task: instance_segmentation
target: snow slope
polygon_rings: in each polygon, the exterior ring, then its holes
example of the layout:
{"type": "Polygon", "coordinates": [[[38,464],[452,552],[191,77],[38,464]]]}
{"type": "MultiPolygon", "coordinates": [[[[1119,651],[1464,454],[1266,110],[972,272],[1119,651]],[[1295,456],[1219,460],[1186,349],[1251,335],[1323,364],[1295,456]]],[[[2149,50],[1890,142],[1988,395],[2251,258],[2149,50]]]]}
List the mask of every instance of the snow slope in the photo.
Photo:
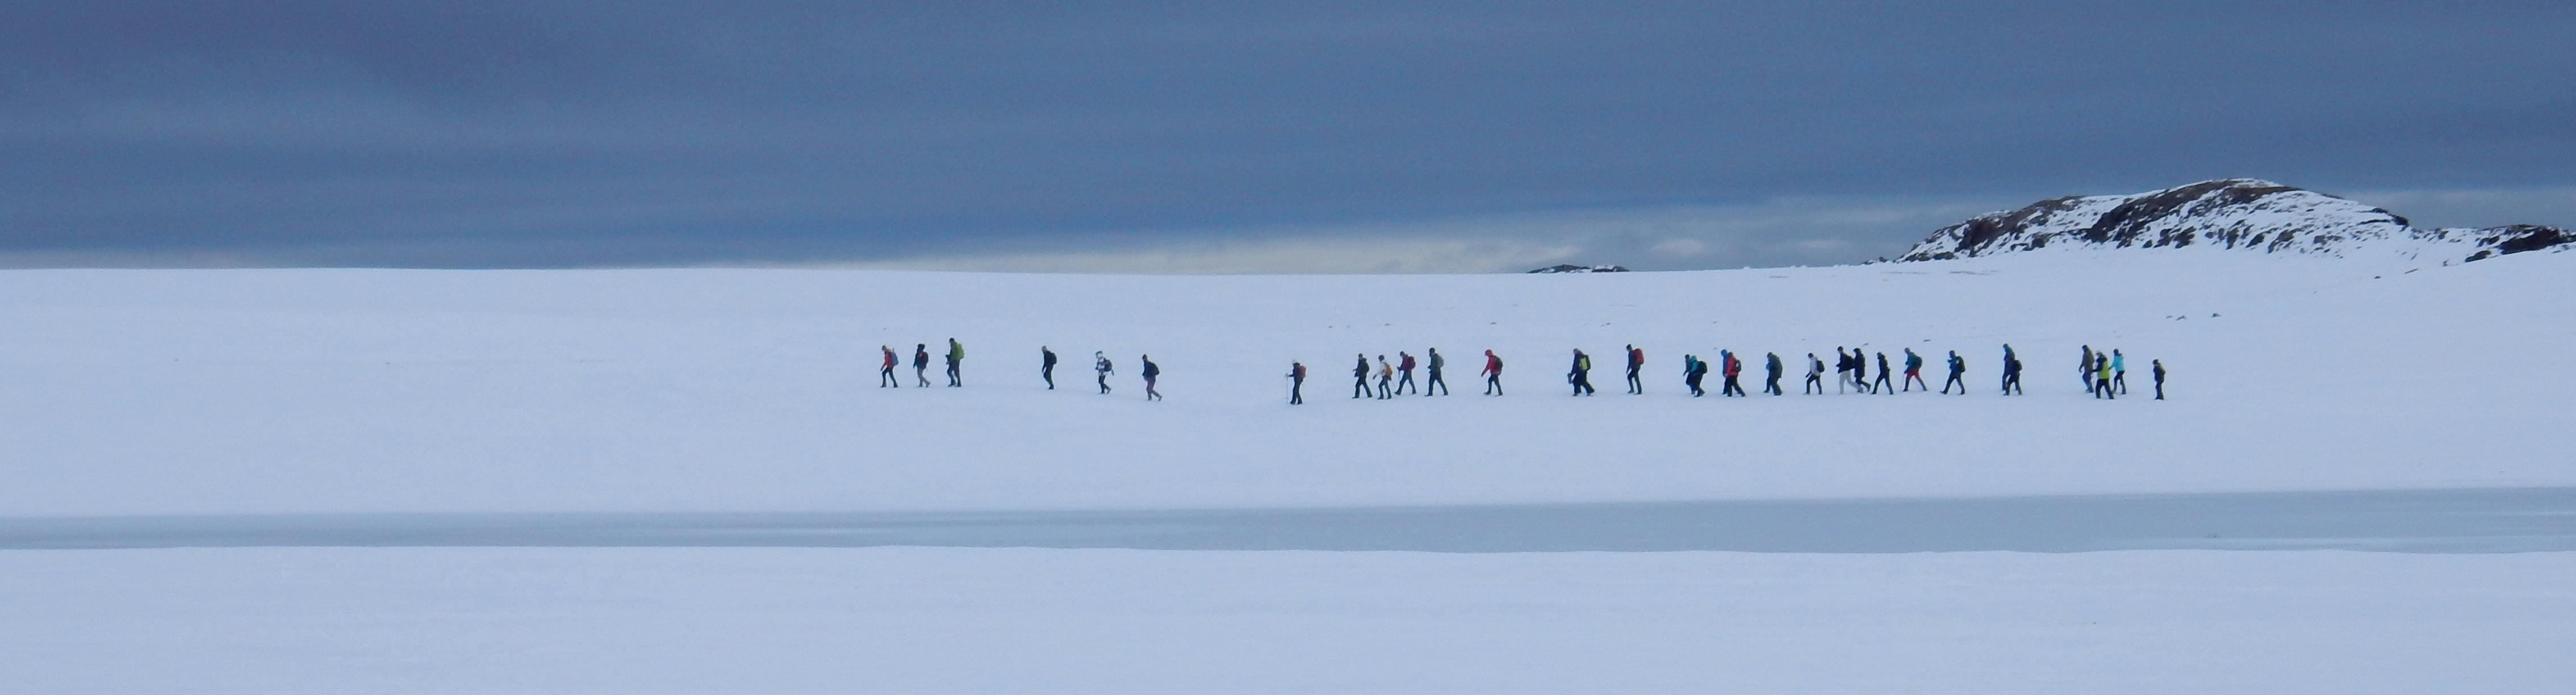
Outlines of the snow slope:
{"type": "Polygon", "coordinates": [[[2233,253],[2199,246],[2153,253],[2020,254],[1934,263],[1702,272],[1476,276],[1124,277],[755,270],[507,271],[17,271],[0,273],[0,436],[0,516],[291,512],[916,510],[1272,506],[2576,485],[2560,428],[2572,379],[2544,362],[2576,341],[2576,307],[2529,298],[2563,295],[2575,254],[2520,254],[2445,268],[2375,260],[2233,253]],[[1840,345],[1923,351],[1936,384],[1943,350],[1963,352],[1972,396],[1797,396],[1797,361],[1840,345]],[[1443,347],[1456,397],[1383,402],[1346,400],[1351,358],[1443,347]],[[1680,393],[1681,356],[1744,350],[1757,384],[1762,351],[1791,360],[1790,397],[1693,400],[1680,393]],[[966,344],[968,389],[875,388],[876,349],[952,338],[966,344]],[[2070,373],[2080,344],[2125,349],[2135,394],[2113,403],[2087,399],[2070,373]],[[2030,366],[2027,398],[1996,397],[1998,348],[2010,341],[2030,366]],[[1572,347],[1594,354],[1600,397],[1569,399],[1562,376],[1572,347]],[[1629,342],[1648,351],[1647,396],[1622,396],[1617,354],[1629,342]],[[1474,372],[1486,347],[1506,357],[1508,397],[1482,398],[1474,372]],[[1134,368],[1141,352],[1163,365],[1166,403],[1143,403],[1134,368]],[[1094,395],[1086,367],[1094,349],[1117,359],[1116,394],[1094,395]],[[1291,359],[1310,365],[1309,405],[1288,407],[1283,376],[1291,359]],[[1058,392],[1041,391],[1035,372],[1041,343],[1065,356],[1058,392]],[[2150,358],[2174,369],[2173,401],[2144,399],[2150,358]]]}

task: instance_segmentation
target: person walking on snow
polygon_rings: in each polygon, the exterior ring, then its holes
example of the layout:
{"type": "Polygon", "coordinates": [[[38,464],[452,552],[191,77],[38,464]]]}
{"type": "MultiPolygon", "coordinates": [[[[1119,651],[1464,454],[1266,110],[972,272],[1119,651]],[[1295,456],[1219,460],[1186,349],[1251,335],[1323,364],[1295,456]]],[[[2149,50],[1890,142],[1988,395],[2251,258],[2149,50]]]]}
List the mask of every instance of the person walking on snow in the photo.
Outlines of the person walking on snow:
{"type": "Polygon", "coordinates": [[[1695,398],[1704,395],[1702,382],[1707,370],[1706,365],[1693,355],[1685,354],[1685,383],[1688,389],[1695,398]]]}
{"type": "Polygon", "coordinates": [[[949,349],[946,359],[946,374],[949,380],[949,387],[962,387],[960,369],[965,353],[960,343],[955,338],[949,338],[949,349]]]}
{"type": "Polygon", "coordinates": [[[1880,351],[1876,356],[1878,371],[1872,387],[1871,393],[1883,393],[1889,395],[1893,395],[1897,392],[1893,390],[1895,386],[1892,382],[1892,373],[1887,355],[1880,351]]]}
{"type": "Polygon", "coordinates": [[[926,344],[917,344],[913,362],[919,387],[928,387],[932,384],[926,380],[926,370],[929,360],[929,355],[926,350],[926,344]]]}
{"type": "Polygon", "coordinates": [[[1358,399],[1370,394],[1368,383],[1368,378],[1371,370],[1365,354],[1358,354],[1353,373],[1355,379],[1353,399],[1358,399]]]}
{"type": "Polygon", "coordinates": [[[2004,342],[2004,386],[1995,386],[2000,391],[2004,391],[2004,396],[2012,396],[2012,378],[2020,375],[2020,369],[2013,363],[2020,363],[2020,358],[2012,358],[2012,342],[2004,342]]]}
{"type": "Polygon", "coordinates": [[[1046,346],[1042,346],[1042,377],[1046,384],[1048,390],[1055,390],[1055,385],[1052,379],[1052,372],[1058,362],[1057,355],[1046,346]]]}
{"type": "Polygon", "coordinates": [[[1964,360],[1954,350],[1949,352],[1947,360],[1948,375],[1941,393],[1947,396],[1952,385],[1957,385],[1961,395],[1965,395],[1966,390],[1963,382],[1964,366],[1964,360]]]}
{"type": "Polygon", "coordinates": [[[1851,359],[1839,345],[1836,349],[1838,357],[1836,367],[1837,388],[1836,393],[1841,394],[1845,393],[1845,387],[1853,382],[1848,373],[1852,366],[1851,359]]]}
{"type": "Polygon", "coordinates": [[[1781,378],[1783,373],[1783,365],[1782,361],[1775,352],[1766,353],[1766,381],[1765,392],[1771,395],[1784,395],[1778,382],[1781,378]]]}
{"type": "Polygon", "coordinates": [[[1639,373],[1644,363],[1643,352],[1632,344],[1626,346],[1626,379],[1628,386],[1628,394],[1642,394],[1642,384],[1639,373]]]}
{"type": "Polygon", "coordinates": [[[883,355],[880,372],[881,379],[880,388],[890,387],[900,388],[900,381],[894,376],[894,370],[898,363],[898,358],[889,346],[881,346],[881,351],[883,355]]]}
{"type": "Polygon", "coordinates": [[[1291,381],[1292,389],[1291,405],[1302,404],[1301,388],[1307,373],[1306,367],[1300,362],[1292,362],[1292,367],[1287,376],[1291,381]]]}
{"type": "Polygon", "coordinates": [[[1930,390],[1928,384],[1924,383],[1919,373],[1923,363],[1922,358],[1909,348],[1905,348],[1904,368],[1905,366],[1904,391],[1909,392],[1914,385],[1923,385],[1926,390],[1930,390]]]}
{"type": "Polygon", "coordinates": [[[2001,386],[2001,395],[2014,395],[2023,393],[2021,377],[2023,369],[2023,364],[2014,354],[2008,345],[2006,345],[2001,386]]]}
{"type": "Polygon", "coordinates": [[[2079,365],[2079,378],[2086,387],[2089,395],[2094,393],[2093,388],[2095,379],[2094,375],[2098,368],[2095,359],[2096,355],[2088,345],[2083,346],[2082,361],[2079,365]]]}
{"type": "Polygon", "coordinates": [[[1579,349],[1574,349],[1573,354],[1573,361],[1568,378],[1573,388],[1573,395],[1591,395],[1595,393],[1588,379],[1588,372],[1592,367],[1589,357],[1579,349]]]}
{"type": "Polygon", "coordinates": [[[1856,346],[1852,351],[1853,365],[1851,376],[1854,380],[1855,388],[1865,394],[1876,393],[1870,384],[1868,354],[1856,346]]]}
{"type": "Polygon", "coordinates": [[[1742,361],[1730,351],[1722,350],[1720,363],[1724,379],[1721,396],[1742,397],[1747,396],[1746,392],[1741,388],[1739,378],[1742,371],[1742,361]]]}
{"type": "Polygon", "coordinates": [[[1409,388],[1418,393],[1413,376],[1417,363],[1414,357],[1407,352],[1399,351],[1400,362],[1398,369],[1401,375],[1395,393],[1406,393],[1409,388]]]}
{"type": "Polygon", "coordinates": [[[1422,393],[1425,397],[1433,395],[1435,391],[1441,395],[1448,395],[1449,392],[1442,375],[1446,360],[1438,352],[1436,348],[1428,348],[1426,362],[1427,372],[1427,378],[1423,386],[1422,393]]]}
{"type": "Polygon", "coordinates": [[[1378,368],[1377,399],[1392,399],[1392,394],[1391,384],[1394,377],[1394,370],[1385,355],[1379,355],[1378,360],[1378,368]]]}
{"type": "Polygon", "coordinates": [[[1140,361],[1142,365],[1141,374],[1144,380],[1146,388],[1146,394],[1149,401],[1158,401],[1163,399],[1156,389],[1156,385],[1160,372],[1159,366],[1150,360],[1150,355],[1140,355],[1140,361]]]}
{"type": "Polygon", "coordinates": [[[1503,368],[1503,362],[1491,349],[1483,351],[1487,361],[1479,374],[1484,377],[1487,388],[1487,395],[1500,396],[1503,392],[1499,381],[1503,368]]]}
{"type": "Polygon", "coordinates": [[[1804,380],[1805,388],[1802,388],[1802,394],[1808,393],[1811,389],[1813,394],[1822,395],[1821,382],[1824,367],[1820,359],[1813,353],[1809,353],[1810,370],[1806,375],[1804,380]]]}
{"type": "Polygon", "coordinates": [[[2151,360],[2152,375],[2155,391],[2155,400],[2165,400],[2164,385],[2167,371],[2162,367],[2160,360],[2151,360]]]}
{"type": "Polygon", "coordinates": [[[2116,395],[2111,386],[2111,370],[2108,355],[2097,353],[2095,357],[2095,379],[2092,388],[2097,399],[2107,398],[2116,400],[2116,395]]]}
{"type": "Polygon", "coordinates": [[[2125,369],[2124,356],[2119,349],[2113,349],[2110,366],[2113,373],[2112,384],[2117,390],[2119,395],[2127,395],[2128,389],[2125,384],[2125,369]]]}
{"type": "Polygon", "coordinates": [[[1113,365],[1103,352],[1095,351],[1095,369],[1098,380],[1099,394],[1109,394],[1113,389],[1106,383],[1106,377],[1114,373],[1113,365]]]}

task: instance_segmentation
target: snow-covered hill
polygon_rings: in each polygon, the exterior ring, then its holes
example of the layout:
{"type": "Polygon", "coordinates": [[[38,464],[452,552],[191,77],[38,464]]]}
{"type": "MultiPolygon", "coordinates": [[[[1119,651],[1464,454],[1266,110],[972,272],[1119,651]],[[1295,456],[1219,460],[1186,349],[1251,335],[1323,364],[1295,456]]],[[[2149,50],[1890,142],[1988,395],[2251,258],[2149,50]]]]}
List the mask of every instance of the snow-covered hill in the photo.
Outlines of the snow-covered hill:
{"type": "Polygon", "coordinates": [[[2254,179],[2226,179],[2131,195],[2071,196],[2041,201],[2017,210],[1990,213],[1938,230],[1899,259],[1903,261],[1943,260],[2055,248],[2217,248],[2265,253],[2311,254],[2356,259],[2396,259],[2434,264],[2469,261],[2532,250],[2562,250],[2576,244],[2576,235],[2550,226],[2520,225],[2490,228],[2420,229],[2390,211],[2334,196],[2254,179]]]}

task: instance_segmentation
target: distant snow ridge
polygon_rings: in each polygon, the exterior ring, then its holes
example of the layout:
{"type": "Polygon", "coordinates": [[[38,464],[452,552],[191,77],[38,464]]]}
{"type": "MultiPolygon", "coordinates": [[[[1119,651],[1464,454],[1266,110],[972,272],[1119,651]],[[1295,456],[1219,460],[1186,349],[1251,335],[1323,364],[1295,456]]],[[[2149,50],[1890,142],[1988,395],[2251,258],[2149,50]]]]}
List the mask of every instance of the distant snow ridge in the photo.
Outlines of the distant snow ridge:
{"type": "Polygon", "coordinates": [[[2354,201],[2261,180],[2227,178],[2134,195],[2072,196],[2041,201],[2018,210],[1988,213],[1938,230],[1899,259],[1903,261],[1945,260],[2052,248],[2164,248],[2200,247],[2347,257],[2392,253],[2410,260],[2461,262],[2532,250],[2562,251],[2576,244],[2576,235],[2554,227],[2522,225],[2488,228],[2417,229],[2404,217],[2354,201]]]}
{"type": "Polygon", "coordinates": [[[1605,265],[1583,266],[1568,264],[1562,264],[1554,266],[1527,271],[1527,273],[1537,274],[1552,273],[1590,273],[1629,272],[1626,267],[1615,265],[1605,265]]]}

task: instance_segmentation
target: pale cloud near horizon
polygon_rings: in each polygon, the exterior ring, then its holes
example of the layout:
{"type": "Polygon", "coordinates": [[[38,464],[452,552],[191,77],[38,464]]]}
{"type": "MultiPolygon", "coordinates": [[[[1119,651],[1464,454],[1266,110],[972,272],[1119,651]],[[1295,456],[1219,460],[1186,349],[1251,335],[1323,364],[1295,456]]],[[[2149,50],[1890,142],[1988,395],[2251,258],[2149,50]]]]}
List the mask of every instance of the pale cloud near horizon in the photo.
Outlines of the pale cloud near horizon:
{"type": "Polygon", "coordinates": [[[2490,227],[2514,224],[2532,224],[2576,228],[2576,186],[2550,187],[2474,188],[2452,188],[2357,191],[2338,195],[2386,209],[2409,219],[2415,226],[2427,228],[2454,227],[2490,227]]]}
{"type": "MultiPolygon", "coordinates": [[[[1831,264],[1850,260],[1854,248],[1845,235],[1900,230],[1929,231],[1992,208],[1988,203],[1960,200],[1802,198],[1729,206],[1681,206],[1462,217],[1406,222],[1243,229],[1187,230],[1170,235],[1183,241],[1030,253],[950,254],[854,263],[822,263],[823,267],[1014,272],[1221,274],[1463,273],[1517,272],[1561,263],[1626,266],[1639,271],[1742,266],[1768,259],[1790,259],[1790,264],[1831,264]]],[[[1893,244],[1880,255],[1898,256],[1904,248],[1893,244]]]]}
{"type": "MultiPolygon", "coordinates": [[[[1193,274],[1378,274],[1519,272],[1560,263],[1618,265],[1647,270],[1838,264],[1901,255],[1915,239],[1977,214],[2013,209],[2057,194],[2030,193],[1966,198],[1898,197],[1797,197],[1734,205],[1669,206],[1455,217],[1376,223],[1185,229],[1114,235],[1066,235],[1046,248],[996,247],[992,252],[960,251],[889,258],[750,259],[688,263],[620,262],[566,264],[558,267],[759,267],[1032,273],[1193,274]],[[1882,245],[1854,240],[1906,239],[1882,245]]],[[[366,259],[385,256],[464,259],[484,252],[471,242],[410,240],[394,244],[344,244],[273,248],[0,252],[0,268],[177,268],[370,267],[366,259]]],[[[2338,195],[2391,210],[2426,228],[2530,223],[2563,226],[2576,219],[2576,187],[2337,191],[2338,195]]],[[[574,258],[583,252],[567,245],[558,255],[574,258]]]]}
{"type": "MultiPolygon", "coordinates": [[[[851,263],[793,264],[797,266],[908,270],[1055,273],[1220,274],[1469,273],[1519,272],[1560,263],[1622,265],[1638,270],[1743,267],[1768,259],[1791,259],[1774,265],[1828,265],[1902,255],[1912,241],[1867,249],[1851,239],[1902,237],[1917,240],[1940,228],[1982,213],[2013,209],[2056,195],[2030,194],[1968,198],[1784,198],[1740,205],[1682,206],[1447,218],[1411,222],[1181,231],[1174,236],[1192,241],[1030,253],[954,254],[851,263]]],[[[2404,215],[2423,227],[2482,227],[2521,223],[2566,226],[2576,219],[2576,187],[2359,191],[2343,196],[2404,215]]]]}

